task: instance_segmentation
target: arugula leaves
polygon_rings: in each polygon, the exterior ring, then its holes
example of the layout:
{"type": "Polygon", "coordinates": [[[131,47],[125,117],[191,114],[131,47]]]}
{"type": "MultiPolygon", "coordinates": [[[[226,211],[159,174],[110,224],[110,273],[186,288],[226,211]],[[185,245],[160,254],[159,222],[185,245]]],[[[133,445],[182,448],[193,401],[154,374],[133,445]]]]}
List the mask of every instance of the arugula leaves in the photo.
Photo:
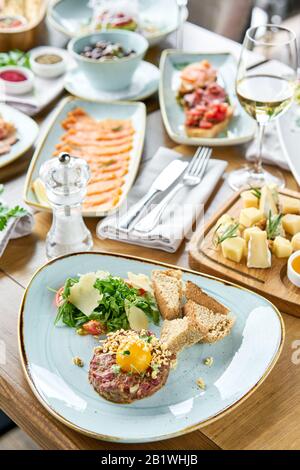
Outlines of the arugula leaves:
{"type": "Polygon", "coordinates": [[[144,311],[150,321],[157,325],[159,324],[160,315],[154,298],[149,292],[139,296],[139,290],[129,286],[123,279],[114,276],[110,276],[104,279],[97,279],[94,286],[102,295],[101,299],[98,306],[90,316],[84,314],[68,301],[71,287],[76,283],[79,282],[79,278],[70,278],[66,281],[62,295],[64,302],[60,306],[55,320],[55,324],[61,322],[70,327],[79,328],[85,323],[91,320],[97,320],[104,324],[108,332],[120,329],[129,329],[129,324],[126,310],[133,305],[144,311]]]}

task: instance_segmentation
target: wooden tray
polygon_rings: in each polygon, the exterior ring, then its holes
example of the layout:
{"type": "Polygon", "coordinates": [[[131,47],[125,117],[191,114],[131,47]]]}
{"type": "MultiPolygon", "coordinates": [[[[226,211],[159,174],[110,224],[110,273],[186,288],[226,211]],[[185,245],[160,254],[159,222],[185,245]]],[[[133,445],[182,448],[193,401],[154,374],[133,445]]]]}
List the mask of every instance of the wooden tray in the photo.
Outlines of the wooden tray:
{"type": "MultiPolygon", "coordinates": [[[[245,261],[238,264],[224,258],[219,250],[216,250],[213,246],[212,239],[216,222],[225,212],[237,218],[242,207],[242,202],[239,191],[223,206],[205,226],[203,230],[194,234],[190,243],[189,254],[189,262],[191,267],[195,270],[218,276],[237,283],[252,289],[267,298],[283,311],[295,316],[300,317],[300,289],[290,283],[287,277],[287,263],[286,259],[279,259],[272,255],[272,267],[268,269],[261,269],[247,268],[245,261]]],[[[280,194],[300,199],[300,193],[288,190],[279,190],[280,194]]]]}

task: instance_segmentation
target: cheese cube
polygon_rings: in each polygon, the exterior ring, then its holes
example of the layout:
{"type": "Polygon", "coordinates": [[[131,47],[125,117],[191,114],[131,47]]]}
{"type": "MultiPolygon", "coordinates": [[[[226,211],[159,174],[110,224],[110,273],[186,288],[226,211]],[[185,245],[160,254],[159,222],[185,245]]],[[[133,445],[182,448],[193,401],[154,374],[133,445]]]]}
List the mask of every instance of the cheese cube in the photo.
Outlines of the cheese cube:
{"type": "Polygon", "coordinates": [[[246,243],[244,239],[240,237],[237,237],[233,238],[229,238],[225,240],[221,243],[222,251],[222,253],[225,258],[238,263],[240,262],[243,256],[245,251],[246,243]]]}
{"type": "Polygon", "coordinates": [[[300,232],[300,215],[288,214],[286,214],[282,219],[282,224],[284,229],[287,233],[291,235],[295,235],[296,233],[300,232]]]}
{"type": "Polygon", "coordinates": [[[253,227],[246,228],[244,232],[243,231],[243,236],[247,244],[249,242],[251,234],[254,232],[261,231],[261,229],[259,227],[255,226],[253,227]]]}
{"type": "Polygon", "coordinates": [[[234,221],[232,217],[228,214],[223,214],[218,220],[215,226],[216,231],[219,233],[220,232],[218,231],[223,232],[223,228],[234,223],[234,221]]]}
{"type": "Polygon", "coordinates": [[[259,204],[259,208],[263,214],[268,218],[270,211],[272,215],[274,215],[278,214],[277,201],[278,197],[276,191],[268,186],[264,186],[261,190],[261,195],[259,204]]]}
{"type": "Polygon", "coordinates": [[[249,255],[248,254],[248,243],[250,239],[251,234],[254,232],[260,231],[262,230],[258,227],[254,226],[252,227],[246,228],[243,233],[243,238],[244,238],[246,243],[245,256],[249,255]]]}
{"type": "Polygon", "coordinates": [[[297,251],[300,250],[300,233],[298,233],[294,235],[291,241],[292,246],[293,250],[293,251],[297,251]]]}
{"type": "Polygon", "coordinates": [[[281,213],[286,214],[300,214],[300,199],[298,199],[286,196],[281,196],[280,199],[280,203],[281,213]]]}
{"type": "Polygon", "coordinates": [[[241,210],[239,220],[240,224],[246,227],[250,227],[258,222],[264,218],[264,217],[263,213],[259,210],[253,207],[249,207],[251,208],[246,208],[241,210]]]}
{"type": "Polygon", "coordinates": [[[271,253],[268,247],[267,233],[264,231],[256,231],[251,233],[248,246],[248,253],[247,266],[250,268],[259,268],[263,269],[271,267],[271,253]]]}
{"type": "Polygon", "coordinates": [[[277,258],[287,258],[291,255],[293,250],[291,242],[287,239],[284,238],[280,236],[277,236],[274,241],[273,244],[272,250],[274,254],[277,258]]]}
{"type": "Polygon", "coordinates": [[[241,193],[241,197],[243,202],[243,207],[246,208],[253,207],[258,209],[259,205],[259,200],[250,189],[241,193]]]}

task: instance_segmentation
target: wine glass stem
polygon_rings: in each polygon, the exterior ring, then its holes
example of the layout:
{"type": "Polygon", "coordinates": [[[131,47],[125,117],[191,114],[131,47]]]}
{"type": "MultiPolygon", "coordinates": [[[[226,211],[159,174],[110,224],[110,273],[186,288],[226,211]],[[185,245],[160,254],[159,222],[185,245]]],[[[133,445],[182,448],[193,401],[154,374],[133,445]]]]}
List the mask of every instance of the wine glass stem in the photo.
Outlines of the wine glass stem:
{"type": "Polygon", "coordinates": [[[183,47],[183,29],[182,18],[183,13],[182,11],[183,9],[180,3],[178,10],[179,24],[179,25],[176,36],[176,48],[178,49],[182,49],[183,47]]]}
{"type": "Polygon", "coordinates": [[[260,174],[258,173],[262,173],[262,153],[263,143],[265,128],[265,124],[258,123],[258,150],[256,158],[254,165],[254,172],[260,174]]]}

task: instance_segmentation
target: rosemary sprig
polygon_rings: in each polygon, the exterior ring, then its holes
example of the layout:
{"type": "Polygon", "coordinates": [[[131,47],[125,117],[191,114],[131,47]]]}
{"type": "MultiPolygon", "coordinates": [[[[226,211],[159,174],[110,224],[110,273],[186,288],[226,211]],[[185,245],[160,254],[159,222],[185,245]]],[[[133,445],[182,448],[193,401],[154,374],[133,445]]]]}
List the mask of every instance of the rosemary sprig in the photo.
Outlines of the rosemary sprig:
{"type": "Polygon", "coordinates": [[[222,224],[219,225],[215,231],[213,238],[213,242],[216,247],[226,240],[226,239],[235,238],[237,237],[237,231],[239,227],[239,223],[235,223],[237,224],[231,224],[227,227],[225,229],[221,234],[218,234],[218,231],[222,224]]]}
{"type": "Polygon", "coordinates": [[[261,192],[260,188],[252,187],[251,186],[251,191],[253,195],[259,199],[261,198],[261,192]]]}
{"type": "Polygon", "coordinates": [[[271,211],[269,211],[269,212],[266,229],[267,233],[267,237],[269,240],[273,240],[278,236],[280,235],[280,226],[283,215],[282,214],[276,215],[273,216],[271,211]]]}

